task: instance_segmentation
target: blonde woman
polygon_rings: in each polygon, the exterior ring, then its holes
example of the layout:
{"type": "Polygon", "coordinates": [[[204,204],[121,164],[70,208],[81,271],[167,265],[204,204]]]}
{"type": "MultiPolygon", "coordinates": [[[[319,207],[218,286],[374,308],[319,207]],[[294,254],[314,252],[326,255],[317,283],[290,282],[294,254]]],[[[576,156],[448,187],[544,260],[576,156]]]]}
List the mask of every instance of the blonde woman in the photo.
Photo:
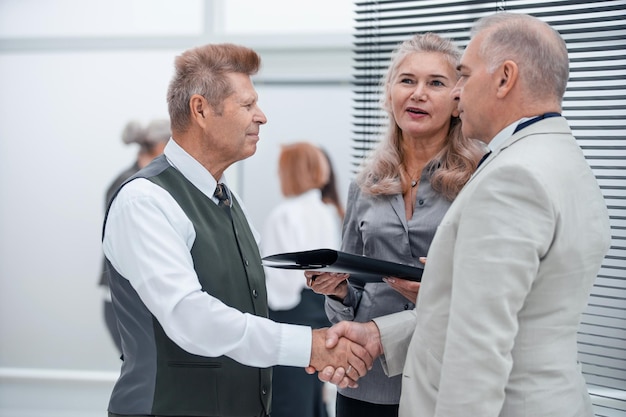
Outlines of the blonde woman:
{"type": "MultiPolygon", "coordinates": [[[[457,105],[451,94],[458,78],[457,69],[461,52],[452,42],[432,33],[414,36],[402,43],[395,52],[383,82],[382,105],[388,116],[388,127],[378,147],[366,161],[356,179],[350,186],[342,235],[342,251],[421,267],[420,258],[425,257],[437,227],[452,201],[471,175],[485,151],[479,142],[466,139],[461,134],[457,105]]],[[[307,270],[308,283],[315,292],[327,295],[325,304],[328,317],[334,323],[344,320],[366,322],[375,317],[414,308],[419,287],[418,283],[386,277],[378,283],[360,284],[357,276],[347,281],[347,274],[323,274],[312,280],[314,273],[307,270]]],[[[337,417],[397,416],[402,376],[387,378],[379,361],[375,361],[373,369],[359,381],[357,389],[338,389],[337,417]]]]}

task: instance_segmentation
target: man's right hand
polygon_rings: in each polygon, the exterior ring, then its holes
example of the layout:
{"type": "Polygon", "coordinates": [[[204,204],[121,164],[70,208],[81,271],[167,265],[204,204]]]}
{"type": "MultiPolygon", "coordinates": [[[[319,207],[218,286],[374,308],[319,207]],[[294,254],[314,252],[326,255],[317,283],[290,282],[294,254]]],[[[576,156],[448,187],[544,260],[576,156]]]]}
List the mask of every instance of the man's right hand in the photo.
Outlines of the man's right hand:
{"type": "MultiPolygon", "coordinates": [[[[326,334],[326,348],[331,349],[343,338],[349,339],[365,348],[371,357],[375,359],[384,353],[380,337],[380,332],[375,322],[371,321],[366,323],[362,323],[347,321],[342,321],[329,328],[326,334]]],[[[318,377],[321,381],[328,382],[338,385],[345,377],[345,373],[343,369],[337,368],[330,366],[326,366],[323,370],[318,373],[318,377]]]]}
{"type": "Polygon", "coordinates": [[[313,332],[310,366],[305,369],[309,373],[313,373],[328,368],[332,368],[334,373],[336,374],[332,382],[342,388],[358,386],[356,382],[360,377],[364,376],[371,367],[374,359],[366,348],[343,337],[339,338],[333,342],[332,346],[328,345],[327,329],[315,329],[313,332]]]}

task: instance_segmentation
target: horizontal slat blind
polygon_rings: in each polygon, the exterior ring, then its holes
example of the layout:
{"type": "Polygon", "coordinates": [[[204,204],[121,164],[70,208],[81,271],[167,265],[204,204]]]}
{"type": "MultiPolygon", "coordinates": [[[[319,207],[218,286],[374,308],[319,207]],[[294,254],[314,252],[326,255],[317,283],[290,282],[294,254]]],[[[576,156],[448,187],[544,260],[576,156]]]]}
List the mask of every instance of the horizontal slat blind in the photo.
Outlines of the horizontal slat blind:
{"type": "MultiPolygon", "coordinates": [[[[413,34],[432,31],[451,38],[462,48],[467,44],[472,23],[479,17],[501,10],[531,14],[547,22],[561,33],[567,44],[571,63],[570,78],[563,103],[563,110],[604,194],[611,218],[612,245],[600,271],[579,331],[579,352],[597,416],[613,417],[626,415],[626,0],[600,1],[547,0],[537,1],[511,1],[380,0],[355,2],[356,22],[354,37],[354,88],[352,164],[354,173],[363,159],[376,144],[387,120],[379,105],[380,94],[379,81],[387,68],[393,48],[413,34]]],[[[579,204],[584,204],[584,195],[579,204]]]]}

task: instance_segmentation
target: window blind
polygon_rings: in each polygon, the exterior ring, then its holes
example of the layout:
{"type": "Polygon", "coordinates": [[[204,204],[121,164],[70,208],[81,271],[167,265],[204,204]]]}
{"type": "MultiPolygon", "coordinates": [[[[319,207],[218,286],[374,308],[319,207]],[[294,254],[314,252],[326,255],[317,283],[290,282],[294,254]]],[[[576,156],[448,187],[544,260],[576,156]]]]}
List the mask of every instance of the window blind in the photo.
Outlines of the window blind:
{"type": "MultiPolygon", "coordinates": [[[[563,111],[599,183],[609,208],[612,236],[612,245],[599,273],[579,330],[579,357],[598,417],[624,416],[626,412],[626,0],[600,1],[555,0],[517,1],[377,0],[379,1],[355,1],[355,11],[352,134],[352,166],[355,173],[363,159],[375,145],[387,122],[385,113],[380,110],[380,80],[386,70],[392,51],[398,44],[416,33],[431,31],[450,38],[463,48],[468,44],[470,27],[477,18],[502,10],[536,16],[558,30],[566,41],[570,58],[570,77],[563,103],[563,111]]],[[[585,201],[581,194],[580,205],[585,201]]]]}

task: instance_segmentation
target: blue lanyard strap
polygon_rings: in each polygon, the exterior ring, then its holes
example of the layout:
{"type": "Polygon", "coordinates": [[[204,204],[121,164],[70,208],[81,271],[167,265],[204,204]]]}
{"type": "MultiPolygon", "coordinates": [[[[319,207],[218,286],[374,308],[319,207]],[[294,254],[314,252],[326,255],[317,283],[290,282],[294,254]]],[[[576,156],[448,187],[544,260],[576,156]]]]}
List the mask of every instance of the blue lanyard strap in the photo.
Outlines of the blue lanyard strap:
{"type": "Polygon", "coordinates": [[[533,118],[518,124],[514,132],[515,133],[524,128],[534,123],[547,118],[554,117],[559,117],[562,115],[559,113],[554,112],[550,112],[533,118]]]}

